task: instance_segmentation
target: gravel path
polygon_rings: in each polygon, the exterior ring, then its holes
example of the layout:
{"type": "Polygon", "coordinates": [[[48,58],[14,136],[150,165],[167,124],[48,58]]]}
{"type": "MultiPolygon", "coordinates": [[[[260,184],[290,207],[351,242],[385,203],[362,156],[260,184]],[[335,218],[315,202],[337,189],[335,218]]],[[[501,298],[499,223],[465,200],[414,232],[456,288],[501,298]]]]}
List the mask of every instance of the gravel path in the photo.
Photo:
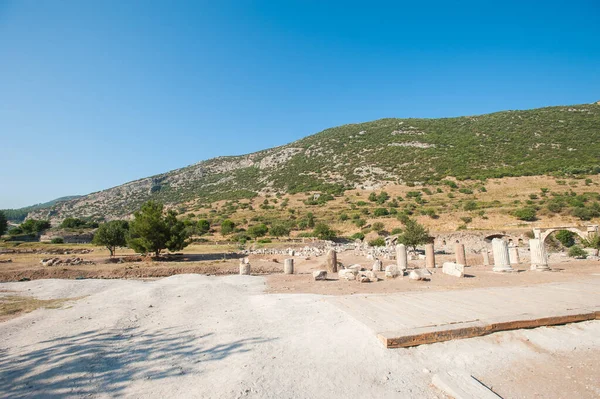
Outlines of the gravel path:
{"type": "Polygon", "coordinates": [[[432,372],[456,369],[467,370],[499,392],[510,392],[511,397],[518,397],[521,391],[513,385],[518,379],[524,393],[541,397],[561,397],[561,386],[566,387],[564,397],[598,397],[600,383],[586,379],[593,369],[576,366],[584,360],[598,364],[600,349],[600,322],[595,321],[559,327],[500,333],[484,337],[397,350],[386,350],[367,328],[317,295],[307,294],[266,294],[264,277],[242,276],[215,277],[196,275],[178,275],[158,280],[38,280],[29,282],[0,284],[0,290],[10,290],[43,299],[81,297],[60,309],[41,309],[0,324],[0,397],[21,398],[46,397],[134,397],[178,398],[183,397],[228,398],[252,397],[257,398],[439,398],[444,396],[430,385],[432,372]],[[541,380],[530,370],[528,380],[512,374],[510,380],[498,377],[512,364],[526,364],[532,367],[540,362],[548,369],[554,360],[557,370],[581,371],[582,375],[573,375],[568,386],[559,378],[541,380]],[[537,380],[544,381],[545,387],[535,388],[537,380]]]}

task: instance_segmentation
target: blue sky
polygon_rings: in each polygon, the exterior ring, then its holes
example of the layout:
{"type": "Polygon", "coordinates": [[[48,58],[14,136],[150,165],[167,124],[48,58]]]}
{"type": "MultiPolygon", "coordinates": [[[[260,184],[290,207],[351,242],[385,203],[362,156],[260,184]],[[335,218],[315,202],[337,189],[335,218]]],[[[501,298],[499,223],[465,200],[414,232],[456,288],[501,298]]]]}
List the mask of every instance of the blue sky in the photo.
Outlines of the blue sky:
{"type": "Polygon", "coordinates": [[[332,126],[387,117],[437,117],[479,114],[507,109],[522,109],[553,105],[585,103],[600,100],[600,1],[431,1],[427,2],[247,1],[10,1],[0,0],[0,208],[21,207],[66,195],[85,194],[222,155],[242,154],[287,143],[332,126]]]}

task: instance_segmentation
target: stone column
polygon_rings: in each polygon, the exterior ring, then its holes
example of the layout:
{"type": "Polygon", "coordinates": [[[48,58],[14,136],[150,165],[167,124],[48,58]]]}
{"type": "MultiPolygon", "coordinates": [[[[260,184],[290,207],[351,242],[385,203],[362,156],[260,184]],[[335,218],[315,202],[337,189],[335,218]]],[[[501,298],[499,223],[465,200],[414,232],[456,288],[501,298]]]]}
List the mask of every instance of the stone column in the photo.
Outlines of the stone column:
{"type": "Polygon", "coordinates": [[[545,250],[544,243],[539,239],[530,239],[529,242],[530,247],[531,263],[531,270],[541,271],[545,271],[549,270],[547,254],[545,250]]]}
{"type": "Polygon", "coordinates": [[[284,260],[284,274],[293,274],[294,272],[294,259],[290,258],[284,260]]]}
{"type": "Polygon", "coordinates": [[[372,267],[372,271],[383,271],[383,265],[381,260],[377,259],[376,259],[372,267]]]}
{"type": "Polygon", "coordinates": [[[457,243],[455,246],[455,249],[456,263],[461,264],[465,266],[467,265],[465,248],[464,244],[457,243]]]}
{"type": "Polygon", "coordinates": [[[485,247],[482,251],[483,259],[483,264],[484,266],[488,266],[490,265],[490,261],[488,249],[486,248],[485,247]]]}
{"type": "Polygon", "coordinates": [[[434,268],[436,267],[435,260],[434,247],[433,243],[430,243],[425,245],[425,250],[426,268],[434,268]]]}
{"type": "Polygon", "coordinates": [[[511,264],[519,264],[520,262],[518,250],[518,246],[517,248],[514,244],[512,244],[508,246],[509,254],[509,260],[511,264]]]}
{"type": "Polygon", "coordinates": [[[241,262],[239,266],[239,274],[242,275],[250,275],[251,271],[251,267],[250,263],[242,262],[241,262]]]}
{"type": "Polygon", "coordinates": [[[327,256],[326,266],[329,273],[336,273],[337,271],[337,255],[336,250],[333,249],[329,250],[326,256],[327,256]]]}
{"type": "Polygon", "coordinates": [[[404,244],[400,244],[396,246],[396,257],[398,269],[400,271],[405,271],[407,268],[407,253],[406,248],[404,244]]]}
{"type": "Polygon", "coordinates": [[[492,246],[494,258],[494,266],[493,271],[498,272],[508,272],[513,271],[512,266],[511,268],[509,258],[508,247],[507,242],[501,239],[495,238],[492,241],[492,246]]]}

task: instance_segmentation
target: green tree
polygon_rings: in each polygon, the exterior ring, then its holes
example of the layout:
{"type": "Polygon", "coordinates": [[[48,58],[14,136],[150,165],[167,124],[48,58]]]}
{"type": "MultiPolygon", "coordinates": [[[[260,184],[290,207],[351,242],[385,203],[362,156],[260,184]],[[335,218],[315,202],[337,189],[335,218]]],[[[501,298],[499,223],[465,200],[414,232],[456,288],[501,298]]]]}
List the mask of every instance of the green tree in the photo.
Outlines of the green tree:
{"type": "Polygon", "coordinates": [[[0,211],[0,236],[4,235],[7,231],[8,226],[7,221],[7,219],[4,213],[5,212],[0,211]]]}
{"type": "Polygon", "coordinates": [[[164,206],[161,202],[149,201],[142,205],[141,210],[134,213],[134,218],[130,223],[128,245],[131,248],[140,253],[154,253],[157,258],[163,249],[168,249],[172,251],[182,250],[186,245],[187,234],[184,223],[176,219],[177,213],[171,210],[167,212],[167,216],[163,215],[164,206]]]}
{"type": "Polygon", "coordinates": [[[335,239],[336,235],[335,231],[330,228],[327,224],[323,223],[318,223],[315,227],[313,232],[314,236],[318,237],[319,239],[326,240],[330,240],[335,239]]]}
{"type": "Polygon", "coordinates": [[[45,230],[51,227],[49,220],[44,220],[28,219],[19,226],[23,233],[28,234],[35,234],[40,233],[45,230]]]}
{"type": "Polygon", "coordinates": [[[111,258],[114,254],[116,247],[125,247],[127,244],[127,239],[129,228],[128,222],[123,220],[116,220],[101,224],[95,233],[92,243],[99,246],[104,246],[109,250],[111,258]]]}
{"type": "Polygon", "coordinates": [[[221,224],[221,233],[222,235],[226,235],[231,234],[234,230],[235,226],[234,222],[228,219],[225,219],[221,224]]]}
{"type": "Polygon", "coordinates": [[[574,233],[570,231],[566,230],[561,230],[556,233],[556,237],[558,241],[560,241],[562,245],[568,248],[568,247],[572,247],[575,243],[574,233]]]}
{"type": "Polygon", "coordinates": [[[247,233],[250,237],[255,239],[259,237],[262,237],[266,235],[268,231],[268,229],[266,225],[261,223],[261,224],[252,225],[247,229],[247,233]]]}
{"type": "Polygon", "coordinates": [[[270,235],[276,237],[289,236],[290,230],[285,224],[281,223],[276,223],[271,226],[270,230],[270,235]]]}
{"type": "Polygon", "coordinates": [[[513,214],[516,217],[520,220],[527,221],[533,221],[537,220],[536,210],[534,208],[528,207],[524,207],[526,208],[521,208],[514,211],[513,214]]]}
{"type": "Polygon", "coordinates": [[[414,251],[418,245],[424,244],[430,241],[429,231],[425,227],[421,225],[413,219],[407,218],[403,220],[404,226],[403,233],[399,236],[398,241],[404,244],[408,247],[412,247],[414,251]]]}
{"type": "Polygon", "coordinates": [[[210,229],[210,223],[208,220],[204,219],[200,219],[197,223],[197,231],[199,235],[202,235],[208,233],[210,229]]]}
{"type": "Polygon", "coordinates": [[[60,226],[62,228],[69,228],[71,229],[78,228],[82,227],[86,225],[86,222],[78,218],[76,218],[68,217],[63,220],[60,226]]]}

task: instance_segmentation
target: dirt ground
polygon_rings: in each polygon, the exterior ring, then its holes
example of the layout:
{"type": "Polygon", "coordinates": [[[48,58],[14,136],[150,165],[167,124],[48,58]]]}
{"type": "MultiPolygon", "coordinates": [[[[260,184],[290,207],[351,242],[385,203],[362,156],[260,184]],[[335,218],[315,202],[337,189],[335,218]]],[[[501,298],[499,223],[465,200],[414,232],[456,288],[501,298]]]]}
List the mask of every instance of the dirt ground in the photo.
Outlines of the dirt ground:
{"type": "MultiPolygon", "coordinates": [[[[464,289],[482,287],[526,285],[573,280],[595,273],[600,273],[600,261],[594,260],[576,260],[553,253],[550,257],[550,266],[553,270],[549,272],[537,272],[529,271],[529,264],[525,258],[522,264],[513,266],[517,272],[511,273],[495,273],[491,271],[492,267],[481,265],[481,256],[468,256],[468,263],[472,265],[465,269],[465,278],[457,278],[442,273],[440,269],[431,269],[433,275],[429,281],[413,281],[406,277],[386,280],[382,271],[377,274],[382,280],[375,283],[360,283],[353,281],[339,280],[337,275],[328,276],[328,280],[315,284],[312,277],[312,270],[324,269],[324,259],[318,258],[307,260],[295,260],[295,275],[271,274],[266,277],[269,285],[268,291],[275,293],[309,293],[327,295],[341,295],[365,293],[389,293],[405,291],[422,291],[464,289]]],[[[374,261],[366,261],[364,257],[355,256],[351,250],[338,255],[338,261],[345,265],[359,264],[370,270],[374,261]]],[[[443,262],[454,261],[454,255],[436,255],[436,264],[440,266],[443,262]]],[[[425,267],[424,260],[409,261],[409,267],[425,267]]],[[[382,265],[394,264],[395,261],[384,261],[382,265]]]]}
{"type": "MultiPolygon", "coordinates": [[[[158,261],[136,255],[130,250],[119,250],[112,261],[119,263],[109,263],[109,252],[102,248],[85,245],[44,246],[40,244],[17,249],[25,253],[0,253],[0,282],[5,282],[55,278],[77,279],[154,278],[190,273],[212,275],[238,274],[240,256],[234,246],[194,245],[187,248],[180,254],[158,261]],[[95,264],[42,266],[39,260],[54,257],[62,259],[77,257],[95,264]],[[64,254],[54,254],[42,253],[58,250],[69,252],[64,254]],[[80,254],[81,250],[93,252],[80,254]]],[[[559,254],[550,254],[551,272],[530,272],[527,258],[523,257],[521,265],[513,265],[517,272],[508,274],[499,274],[491,271],[491,266],[483,267],[481,256],[469,255],[465,278],[460,279],[443,274],[440,269],[432,269],[433,275],[430,281],[413,281],[405,277],[385,281],[383,272],[378,273],[381,280],[375,283],[362,284],[352,281],[339,280],[337,275],[330,275],[327,281],[316,284],[312,278],[312,271],[324,268],[325,257],[294,258],[295,275],[283,275],[283,266],[285,255],[251,255],[252,274],[267,276],[267,293],[308,293],[328,295],[342,295],[360,293],[386,293],[407,291],[463,289],[490,286],[523,285],[573,280],[592,273],[600,273],[600,260],[575,260],[559,254]]],[[[359,264],[367,269],[371,269],[373,262],[361,256],[355,256],[353,250],[338,254],[338,260],[343,265],[359,264]]],[[[436,255],[436,264],[440,266],[447,261],[454,261],[454,255],[436,255]]],[[[409,268],[425,266],[424,260],[409,260],[409,268]]],[[[383,261],[384,267],[396,261],[383,261]]]]}
{"type": "Polygon", "coordinates": [[[504,332],[476,338],[450,341],[404,349],[385,349],[370,329],[315,294],[266,294],[267,278],[259,276],[205,276],[187,274],[152,280],[58,280],[52,279],[0,284],[0,290],[21,296],[27,295],[42,300],[74,298],[58,309],[40,309],[0,323],[0,397],[15,398],[58,397],[78,398],[141,397],[173,398],[182,397],[227,398],[445,398],[443,394],[430,384],[434,373],[464,369],[505,398],[597,398],[600,392],[597,376],[600,362],[600,322],[592,321],[561,326],[504,332]]]}

